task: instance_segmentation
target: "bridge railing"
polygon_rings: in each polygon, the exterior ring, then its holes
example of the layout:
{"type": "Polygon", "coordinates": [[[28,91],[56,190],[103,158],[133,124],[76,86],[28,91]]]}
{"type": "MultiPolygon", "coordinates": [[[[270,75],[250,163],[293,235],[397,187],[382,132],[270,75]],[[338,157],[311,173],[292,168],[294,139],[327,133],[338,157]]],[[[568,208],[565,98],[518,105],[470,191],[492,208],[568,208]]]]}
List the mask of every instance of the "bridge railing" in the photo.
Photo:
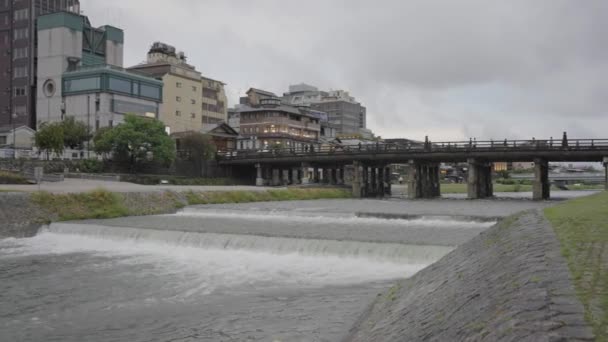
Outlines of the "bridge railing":
{"type": "Polygon", "coordinates": [[[450,152],[459,153],[481,151],[493,152],[514,151],[522,152],[531,151],[584,151],[600,149],[608,151],[608,139],[571,139],[566,141],[549,139],[531,140],[500,140],[478,141],[473,140],[465,141],[406,143],[374,143],[350,145],[325,145],[319,146],[314,144],[306,145],[302,148],[282,148],[266,147],[257,149],[241,150],[222,150],[217,152],[217,159],[222,160],[234,160],[268,158],[291,156],[308,156],[372,154],[386,154],[398,152],[417,153],[443,153],[450,152]]]}

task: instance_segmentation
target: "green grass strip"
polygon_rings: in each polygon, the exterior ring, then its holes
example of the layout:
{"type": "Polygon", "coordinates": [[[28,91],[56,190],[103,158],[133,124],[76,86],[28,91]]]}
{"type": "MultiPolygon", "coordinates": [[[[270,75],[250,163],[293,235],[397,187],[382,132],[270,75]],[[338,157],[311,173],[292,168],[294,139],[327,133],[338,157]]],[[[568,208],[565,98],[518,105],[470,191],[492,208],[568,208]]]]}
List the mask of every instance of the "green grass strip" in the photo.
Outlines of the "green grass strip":
{"type": "Polygon", "coordinates": [[[577,293],[585,308],[585,318],[592,325],[598,341],[608,341],[608,192],[603,192],[592,196],[577,199],[563,203],[545,210],[545,214],[552,224],[561,243],[562,253],[567,260],[573,277],[577,293]]]}

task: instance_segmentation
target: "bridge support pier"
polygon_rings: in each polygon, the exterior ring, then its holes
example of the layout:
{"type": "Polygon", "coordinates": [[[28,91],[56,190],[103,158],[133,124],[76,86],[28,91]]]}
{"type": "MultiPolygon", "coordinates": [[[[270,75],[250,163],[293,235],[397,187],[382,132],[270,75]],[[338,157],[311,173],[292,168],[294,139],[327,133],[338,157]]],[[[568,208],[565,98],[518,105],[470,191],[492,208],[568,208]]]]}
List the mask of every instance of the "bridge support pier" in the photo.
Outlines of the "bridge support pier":
{"type": "Polygon", "coordinates": [[[306,185],[306,184],[310,184],[311,179],[310,178],[310,165],[307,163],[302,163],[301,166],[301,174],[302,172],[301,184],[306,185]]]}
{"type": "Polygon", "coordinates": [[[340,185],[344,185],[345,183],[345,170],[343,166],[341,166],[336,169],[336,174],[337,184],[340,185]]]}
{"type": "Polygon", "coordinates": [[[281,170],[277,169],[272,169],[272,183],[271,181],[272,186],[277,186],[281,185],[281,180],[280,176],[281,170]]]}
{"type": "Polygon", "coordinates": [[[391,173],[391,168],[387,166],[388,167],[384,167],[384,194],[389,196],[392,195],[391,173]]]}
{"type": "Polygon", "coordinates": [[[317,184],[320,183],[320,171],[318,167],[314,167],[313,170],[313,182],[317,184]]]}
{"type": "Polygon", "coordinates": [[[262,165],[261,164],[257,164],[255,165],[256,169],[256,186],[260,186],[260,187],[265,185],[264,173],[264,169],[262,165]]]}
{"type": "Polygon", "coordinates": [[[300,184],[301,180],[300,179],[300,172],[299,168],[294,168],[291,170],[292,176],[292,181],[291,183],[295,185],[296,184],[300,184]]]}
{"type": "Polygon", "coordinates": [[[282,169],[281,171],[282,185],[286,186],[290,184],[290,170],[288,169],[282,169]]]}
{"type": "Polygon", "coordinates": [[[353,161],[353,173],[352,190],[354,198],[363,198],[364,196],[364,168],[359,161],[353,161]]]}
{"type": "Polygon", "coordinates": [[[440,172],[438,163],[428,163],[413,161],[409,161],[408,195],[409,199],[432,198],[440,197],[441,193],[440,191],[439,172],[440,172]]]}
{"type": "Polygon", "coordinates": [[[468,159],[468,199],[479,199],[488,198],[493,196],[492,169],[492,163],[475,159],[468,159]]]}
{"type": "Polygon", "coordinates": [[[535,179],[533,183],[533,200],[548,200],[550,197],[550,189],[549,172],[548,161],[543,159],[534,159],[534,171],[535,179]]]}
{"type": "Polygon", "coordinates": [[[608,191],[608,157],[604,157],[603,159],[603,163],[605,170],[605,190],[608,191]]]}

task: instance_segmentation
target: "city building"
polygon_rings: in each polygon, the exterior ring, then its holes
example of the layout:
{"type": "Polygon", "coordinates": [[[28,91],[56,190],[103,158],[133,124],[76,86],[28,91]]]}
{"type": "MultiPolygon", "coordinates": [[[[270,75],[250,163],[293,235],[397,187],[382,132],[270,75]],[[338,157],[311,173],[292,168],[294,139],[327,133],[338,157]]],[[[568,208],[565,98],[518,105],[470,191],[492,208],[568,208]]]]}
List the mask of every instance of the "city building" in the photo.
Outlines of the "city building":
{"type": "Polygon", "coordinates": [[[321,128],[320,119],[317,113],[313,113],[307,108],[298,107],[282,104],[280,99],[276,97],[271,97],[267,95],[272,93],[256,90],[249,90],[248,95],[251,104],[239,109],[240,123],[240,135],[237,149],[257,149],[290,148],[301,151],[319,142],[321,128]],[[261,99],[258,95],[262,95],[261,99]]]}
{"type": "Polygon", "coordinates": [[[205,130],[226,122],[228,118],[227,113],[227,98],[224,87],[225,83],[202,76],[202,123],[205,130]]]}
{"type": "Polygon", "coordinates": [[[264,99],[273,99],[278,98],[277,95],[271,92],[254,88],[250,88],[246,93],[247,96],[240,98],[240,105],[255,106],[260,105],[260,101],[264,99]]]}
{"type": "Polygon", "coordinates": [[[201,73],[188,63],[184,53],[176,51],[175,47],[159,42],[155,42],[147,53],[147,62],[128,68],[129,71],[157,79],[163,81],[163,109],[159,114],[159,118],[165,125],[169,133],[189,131],[200,131],[202,127],[202,104],[201,73]]]}
{"type": "Polygon", "coordinates": [[[37,127],[44,122],[54,122],[63,120],[67,116],[74,116],[78,121],[85,122],[93,132],[102,127],[113,126],[122,122],[125,115],[130,113],[158,119],[161,107],[163,87],[162,81],[128,72],[122,68],[124,35],[121,29],[111,26],[93,27],[86,16],[68,12],[58,12],[41,16],[37,20],[38,51],[37,62],[38,83],[37,94],[37,127]]]}
{"type": "Polygon", "coordinates": [[[224,89],[224,83],[205,77],[193,66],[187,63],[187,58],[183,52],[177,52],[175,47],[156,41],[152,46],[148,53],[146,62],[129,68],[130,71],[162,80],[164,86],[163,109],[159,116],[160,120],[164,122],[169,132],[200,131],[206,126],[213,125],[214,128],[218,124],[227,120],[227,112],[226,97],[224,89]]]}
{"type": "Polygon", "coordinates": [[[37,84],[36,65],[37,48],[36,37],[36,21],[39,16],[50,13],[61,11],[80,13],[80,5],[78,0],[30,0],[24,1],[0,0],[0,127],[6,126],[11,127],[24,125],[35,128],[36,122],[36,88],[37,84]]]}
{"type": "Polygon", "coordinates": [[[316,87],[305,84],[298,84],[289,87],[289,92],[284,94],[282,99],[284,103],[297,106],[304,105],[328,114],[328,121],[336,127],[338,136],[357,136],[366,138],[370,136],[369,131],[366,131],[366,108],[359,103],[345,90],[319,91],[316,87]]]}
{"type": "Polygon", "coordinates": [[[10,146],[11,148],[20,149],[31,149],[34,144],[34,139],[35,131],[27,126],[20,126],[14,128],[4,127],[0,127],[0,148],[6,147],[10,146]]]}

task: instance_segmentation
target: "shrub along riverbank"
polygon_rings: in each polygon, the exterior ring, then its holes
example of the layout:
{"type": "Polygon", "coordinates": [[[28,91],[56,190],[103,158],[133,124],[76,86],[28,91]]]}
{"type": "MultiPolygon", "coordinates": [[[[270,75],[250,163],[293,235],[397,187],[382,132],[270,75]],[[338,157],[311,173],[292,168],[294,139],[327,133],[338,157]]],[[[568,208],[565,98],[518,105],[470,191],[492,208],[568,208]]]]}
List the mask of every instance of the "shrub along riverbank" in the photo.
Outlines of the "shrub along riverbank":
{"type": "Polygon", "coordinates": [[[598,341],[608,341],[608,191],[596,195],[577,199],[546,209],[545,214],[552,224],[561,244],[562,253],[566,258],[576,286],[577,294],[585,308],[585,318],[593,327],[598,341]]]}

